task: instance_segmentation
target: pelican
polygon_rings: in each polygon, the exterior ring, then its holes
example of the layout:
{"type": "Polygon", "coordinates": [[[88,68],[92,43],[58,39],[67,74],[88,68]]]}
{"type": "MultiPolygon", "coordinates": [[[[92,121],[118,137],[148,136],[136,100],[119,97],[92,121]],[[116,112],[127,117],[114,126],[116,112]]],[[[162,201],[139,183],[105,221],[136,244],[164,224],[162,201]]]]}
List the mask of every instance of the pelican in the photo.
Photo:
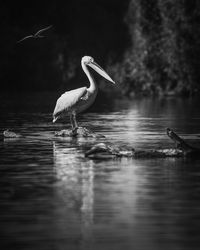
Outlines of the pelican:
{"type": "Polygon", "coordinates": [[[69,115],[72,128],[72,132],[77,130],[78,126],[76,119],[76,115],[81,112],[85,110],[90,106],[91,106],[95,99],[98,91],[98,89],[95,81],[89,70],[88,66],[95,70],[98,73],[106,79],[112,83],[115,84],[115,83],[107,73],[96,63],[92,57],[88,56],[84,56],[81,61],[81,65],[83,70],[88,78],[90,85],[89,87],[83,87],[69,91],[68,91],[61,95],[57,101],[53,114],[53,123],[60,118],[69,115]]]}
{"type": "Polygon", "coordinates": [[[51,25],[38,31],[34,34],[33,35],[29,35],[23,38],[16,43],[19,43],[27,39],[32,38],[41,38],[45,37],[40,34],[47,30],[51,28],[53,26],[51,25]]]}

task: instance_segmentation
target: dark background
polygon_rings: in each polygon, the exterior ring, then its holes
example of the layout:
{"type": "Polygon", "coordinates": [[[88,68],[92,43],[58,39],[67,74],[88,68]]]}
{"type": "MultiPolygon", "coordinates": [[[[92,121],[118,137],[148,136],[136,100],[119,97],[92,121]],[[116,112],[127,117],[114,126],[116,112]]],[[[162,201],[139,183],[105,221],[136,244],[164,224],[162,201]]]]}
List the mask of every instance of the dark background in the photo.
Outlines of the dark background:
{"type": "MultiPolygon", "coordinates": [[[[81,57],[85,55],[93,56],[98,63],[107,71],[118,84],[115,91],[121,93],[125,96],[131,97],[136,94],[149,95],[178,95],[191,96],[199,93],[200,85],[199,61],[200,55],[200,2],[196,0],[165,0],[78,0],[66,1],[1,1],[0,8],[1,21],[0,26],[1,30],[0,51],[0,66],[1,72],[0,77],[1,89],[9,91],[37,91],[66,90],[85,85],[87,80],[82,71],[80,64],[81,57]],[[17,41],[27,35],[31,34],[49,25],[53,25],[51,29],[45,32],[46,37],[41,39],[29,39],[17,44],[17,41]]],[[[110,91],[110,85],[97,76],[101,90],[110,91]]]]}

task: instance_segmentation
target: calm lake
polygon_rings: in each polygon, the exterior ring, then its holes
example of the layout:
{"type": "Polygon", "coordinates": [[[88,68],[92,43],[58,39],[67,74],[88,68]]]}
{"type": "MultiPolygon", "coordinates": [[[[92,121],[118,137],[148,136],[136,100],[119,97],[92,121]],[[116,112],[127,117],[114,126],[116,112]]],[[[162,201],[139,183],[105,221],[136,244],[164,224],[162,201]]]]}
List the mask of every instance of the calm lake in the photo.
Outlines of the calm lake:
{"type": "MultiPolygon", "coordinates": [[[[200,249],[200,160],[170,158],[166,159],[137,159],[125,158],[93,160],[84,157],[85,151],[100,140],[88,138],[83,139],[53,138],[54,132],[69,127],[69,118],[52,125],[52,114],[58,94],[41,93],[23,94],[1,94],[0,99],[1,118],[0,123],[0,133],[7,128],[26,136],[25,138],[0,140],[0,249],[41,250],[77,250],[81,249],[88,250],[147,250],[185,250],[200,249]]],[[[102,141],[108,141],[122,146],[127,145],[141,149],[164,148],[174,147],[173,143],[167,136],[165,131],[168,126],[184,138],[200,146],[200,112],[198,100],[171,98],[158,100],[154,98],[128,101],[117,100],[109,102],[97,100],[94,104],[92,109],[78,117],[79,125],[87,127],[96,132],[106,136],[102,141]]]]}

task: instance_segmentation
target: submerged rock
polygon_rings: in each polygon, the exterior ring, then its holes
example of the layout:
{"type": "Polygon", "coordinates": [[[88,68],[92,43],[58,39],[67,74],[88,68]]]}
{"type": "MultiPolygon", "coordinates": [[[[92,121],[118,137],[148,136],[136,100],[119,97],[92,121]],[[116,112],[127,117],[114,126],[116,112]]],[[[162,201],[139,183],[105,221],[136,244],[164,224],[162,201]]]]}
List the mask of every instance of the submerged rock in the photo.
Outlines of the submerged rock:
{"type": "Polygon", "coordinates": [[[86,158],[87,157],[94,158],[104,158],[104,157],[108,158],[108,155],[118,157],[123,157],[142,158],[156,158],[175,157],[180,157],[184,156],[184,151],[180,149],[176,148],[172,149],[168,149],[150,150],[137,150],[131,147],[119,147],[115,145],[108,143],[99,143],[95,145],[85,153],[86,158]]]}
{"type": "Polygon", "coordinates": [[[9,129],[5,130],[3,133],[3,137],[6,138],[19,138],[23,136],[19,134],[9,130],[9,129]]]}
{"type": "Polygon", "coordinates": [[[85,154],[86,157],[95,158],[104,158],[104,155],[107,159],[109,157],[107,156],[116,157],[122,157],[143,158],[155,158],[176,157],[192,157],[196,158],[200,157],[200,149],[192,146],[187,143],[181,138],[173,131],[171,129],[167,128],[166,132],[170,139],[172,139],[175,143],[175,148],[166,149],[144,150],[137,150],[131,147],[122,147],[108,143],[99,143],[95,145],[88,150],[85,154]]]}
{"type": "Polygon", "coordinates": [[[55,132],[55,136],[68,137],[83,137],[100,138],[105,138],[105,136],[100,134],[95,133],[92,131],[84,127],[78,127],[77,129],[73,131],[68,129],[59,131],[57,132],[55,132]]]}

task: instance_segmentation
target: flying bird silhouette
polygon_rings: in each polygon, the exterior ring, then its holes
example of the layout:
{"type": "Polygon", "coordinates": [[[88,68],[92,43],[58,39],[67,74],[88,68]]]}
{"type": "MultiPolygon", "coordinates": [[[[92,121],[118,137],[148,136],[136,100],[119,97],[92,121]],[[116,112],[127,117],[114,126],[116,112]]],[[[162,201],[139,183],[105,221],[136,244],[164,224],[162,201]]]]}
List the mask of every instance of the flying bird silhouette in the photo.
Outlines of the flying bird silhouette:
{"type": "Polygon", "coordinates": [[[38,31],[34,34],[33,35],[29,35],[23,38],[16,43],[19,43],[27,39],[32,38],[36,38],[34,39],[38,38],[42,38],[46,36],[43,36],[40,34],[47,30],[51,28],[53,26],[51,25],[38,31]]]}

